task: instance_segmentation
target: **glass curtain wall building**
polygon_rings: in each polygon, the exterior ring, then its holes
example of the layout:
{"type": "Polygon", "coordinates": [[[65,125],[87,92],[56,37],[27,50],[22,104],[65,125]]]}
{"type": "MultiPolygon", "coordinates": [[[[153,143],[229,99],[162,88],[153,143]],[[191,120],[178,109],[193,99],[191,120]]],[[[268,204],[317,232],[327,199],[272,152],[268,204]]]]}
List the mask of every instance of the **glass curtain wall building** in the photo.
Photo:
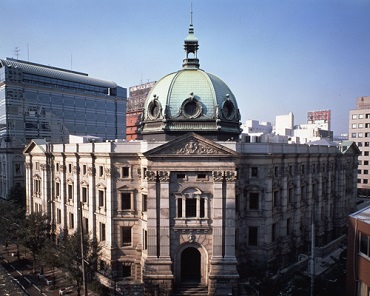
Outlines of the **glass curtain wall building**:
{"type": "Polygon", "coordinates": [[[126,127],[126,122],[125,118],[127,93],[126,89],[117,85],[116,83],[93,78],[84,73],[7,58],[6,60],[0,60],[0,198],[6,198],[9,190],[12,186],[23,186],[25,177],[23,165],[24,161],[21,151],[30,140],[40,138],[53,143],[67,143],[70,135],[87,135],[100,137],[104,140],[125,139],[126,127]]]}

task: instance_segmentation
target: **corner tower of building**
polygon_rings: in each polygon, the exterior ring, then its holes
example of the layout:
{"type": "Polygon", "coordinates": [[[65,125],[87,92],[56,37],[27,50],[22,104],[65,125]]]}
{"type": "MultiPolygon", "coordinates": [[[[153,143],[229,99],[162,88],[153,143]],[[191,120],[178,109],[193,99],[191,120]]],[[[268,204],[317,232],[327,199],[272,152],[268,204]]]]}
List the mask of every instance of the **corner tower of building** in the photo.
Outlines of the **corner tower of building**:
{"type": "Polygon", "coordinates": [[[169,140],[190,132],[194,132],[211,139],[220,141],[231,140],[237,141],[241,132],[240,114],[236,99],[229,87],[219,77],[201,70],[198,55],[198,50],[199,46],[197,37],[194,34],[194,28],[191,20],[188,35],[184,41],[185,59],[183,60],[182,69],[178,71],[167,75],[158,81],[149,93],[144,104],[141,127],[141,131],[144,140],[169,140]]]}

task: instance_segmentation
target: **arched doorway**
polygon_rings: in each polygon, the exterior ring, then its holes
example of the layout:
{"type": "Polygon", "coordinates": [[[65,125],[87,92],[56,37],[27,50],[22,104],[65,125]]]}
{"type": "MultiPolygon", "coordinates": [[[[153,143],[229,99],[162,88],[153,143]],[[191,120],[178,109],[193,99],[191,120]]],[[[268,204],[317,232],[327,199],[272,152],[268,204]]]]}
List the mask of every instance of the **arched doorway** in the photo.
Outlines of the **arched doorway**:
{"type": "Polygon", "coordinates": [[[199,284],[201,277],[201,254],[196,248],[190,247],[184,250],[181,254],[181,281],[184,282],[198,282],[199,284]]]}

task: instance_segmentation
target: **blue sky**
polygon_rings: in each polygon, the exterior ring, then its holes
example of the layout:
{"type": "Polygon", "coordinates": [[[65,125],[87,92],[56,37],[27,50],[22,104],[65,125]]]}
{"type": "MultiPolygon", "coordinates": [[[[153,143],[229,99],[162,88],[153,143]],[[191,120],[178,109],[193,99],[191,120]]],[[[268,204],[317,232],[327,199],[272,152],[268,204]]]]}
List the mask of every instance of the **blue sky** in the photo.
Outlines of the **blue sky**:
{"type": "MultiPolygon", "coordinates": [[[[218,76],[228,84],[237,98],[243,121],[250,119],[274,122],[275,116],[294,112],[296,124],[305,123],[307,111],[330,109],[332,113],[332,128],[336,135],[348,132],[348,115],[350,109],[355,109],[356,97],[370,95],[370,0],[193,0],[193,22],[200,46],[198,55],[202,69],[218,76]]],[[[184,58],[183,41],[187,35],[190,19],[190,0],[163,0],[159,1],[129,0],[107,0],[103,1],[85,0],[1,0],[0,58],[15,57],[14,48],[20,48],[19,59],[85,72],[90,76],[115,82],[127,88],[144,82],[158,80],[165,75],[180,69],[184,58]]]]}

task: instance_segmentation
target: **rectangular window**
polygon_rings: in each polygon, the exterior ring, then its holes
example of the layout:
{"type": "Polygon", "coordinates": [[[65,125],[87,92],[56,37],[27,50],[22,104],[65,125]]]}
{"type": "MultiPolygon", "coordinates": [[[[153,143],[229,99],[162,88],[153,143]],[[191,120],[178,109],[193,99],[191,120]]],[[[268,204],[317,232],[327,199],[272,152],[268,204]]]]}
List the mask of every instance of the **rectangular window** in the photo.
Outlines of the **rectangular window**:
{"type": "Polygon", "coordinates": [[[364,161],[364,165],[369,165],[369,161],[364,161]]]}
{"type": "Polygon", "coordinates": [[[273,193],[273,206],[276,207],[279,205],[279,191],[277,190],[276,189],[273,193]]]}
{"type": "Polygon", "coordinates": [[[121,174],[121,178],[128,178],[129,176],[129,167],[122,167],[121,174]]]}
{"type": "Polygon", "coordinates": [[[99,177],[103,177],[104,172],[103,167],[104,166],[99,166],[99,177]]]}
{"type": "Polygon", "coordinates": [[[142,211],[145,212],[147,211],[147,196],[148,195],[144,194],[142,196],[142,211]]]}
{"type": "Polygon", "coordinates": [[[58,209],[57,207],[57,224],[61,224],[61,209],[58,209]]]}
{"type": "Polygon", "coordinates": [[[177,179],[185,179],[185,174],[183,173],[178,173],[177,175],[177,179]]]}
{"type": "Polygon", "coordinates": [[[272,223],[272,228],[271,237],[273,243],[276,239],[276,236],[277,226],[275,222],[273,225],[272,223]]]}
{"type": "Polygon", "coordinates": [[[355,114],[353,114],[352,117],[352,119],[357,119],[357,115],[355,114]]]}
{"type": "Polygon", "coordinates": [[[55,193],[56,197],[60,197],[60,184],[61,183],[57,182],[54,184],[56,185],[55,188],[55,193]]]}
{"type": "Polygon", "coordinates": [[[69,184],[68,185],[68,198],[69,200],[73,200],[73,185],[69,184]]]}
{"type": "Polygon", "coordinates": [[[87,166],[85,165],[83,165],[83,175],[86,175],[87,171],[87,166]]]}
{"type": "Polygon", "coordinates": [[[369,156],[369,151],[365,151],[364,154],[364,156],[369,156]]]}
{"type": "Polygon", "coordinates": [[[131,194],[129,193],[121,193],[121,210],[131,210],[131,194]]]}
{"type": "Polygon", "coordinates": [[[363,114],[359,114],[358,118],[361,119],[365,118],[364,117],[364,115],[363,114]]]}
{"type": "Polygon", "coordinates": [[[358,128],[363,128],[363,123],[359,123],[358,126],[358,128]]]}
{"type": "Polygon", "coordinates": [[[279,173],[278,175],[279,171],[279,168],[278,167],[274,167],[274,173],[275,177],[278,177],[279,173]]]}
{"type": "Polygon", "coordinates": [[[74,215],[73,213],[69,213],[69,228],[72,229],[74,228],[74,215]]]}
{"type": "Polygon", "coordinates": [[[360,235],[359,240],[360,238],[359,251],[359,252],[367,256],[369,256],[369,237],[365,234],[360,232],[359,235],[360,235]]]}
{"type": "Polygon", "coordinates": [[[361,138],[363,137],[363,133],[361,131],[359,134],[358,132],[358,137],[361,138]]]}
{"type": "Polygon", "coordinates": [[[197,180],[207,180],[207,174],[205,173],[198,173],[197,176],[197,180]]]}
{"type": "Polygon", "coordinates": [[[147,230],[144,230],[143,228],[143,249],[146,250],[147,250],[147,230]]]}
{"type": "Polygon", "coordinates": [[[88,191],[86,187],[82,187],[82,202],[85,203],[86,203],[88,198],[87,199],[87,195],[88,191]]]}
{"type": "Polygon", "coordinates": [[[294,188],[292,187],[291,186],[288,190],[288,202],[290,203],[294,201],[294,188]]]}
{"type": "Polygon", "coordinates": [[[204,218],[205,216],[205,200],[204,198],[200,198],[200,218],[204,218]]]}
{"type": "Polygon", "coordinates": [[[192,217],[196,217],[196,204],[197,200],[193,198],[187,198],[186,201],[186,216],[187,218],[192,217]]]}
{"type": "Polygon", "coordinates": [[[368,174],[368,170],[364,170],[363,174],[368,174]]]}
{"type": "Polygon", "coordinates": [[[100,241],[105,241],[106,239],[106,233],[105,224],[103,223],[99,223],[100,233],[100,241]]]}
{"type": "Polygon", "coordinates": [[[88,233],[89,231],[89,227],[88,218],[84,218],[83,221],[83,227],[84,233],[88,233]]]}
{"type": "Polygon", "coordinates": [[[351,137],[354,138],[356,138],[356,133],[351,133],[351,137]]]}
{"type": "Polygon", "coordinates": [[[122,242],[122,246],[131,246],[132,241],[131,228],[132,227],[121,227],[122,242]]]}
{"type": "Polygon", "coordinates": [[[68,172],[71,173],[72,173],[72,164],[68,164],[68,172]]]}
{"type": "Polygon", "coordinates": [[[352,129],[354,129],[358,126],[355,124],[356,123],[352,124],[352,129]]]}
{"type": "Polygon", "coordinates": [[[251,177],[258,177],[258,167],[251,167],[251,177]]]}
{"type": "Polygon", "coordinates": [[[368,179],[363,179],[363,184],[368,184],[368,179]]]}
{"type": "Polygon", "coordinates": [[[249,209],[252,210],[258,210],[259,208],[259,193],[257,192],[253,192],[249,193],[249,209]]]}
{"type": "Polygon", "coordinates": [[[56,163],[56,170],[58,173],[59,169],[59,163],[56,163]]]}
{"type": "Polygon", "coordinates": [[[104,205],[104,192],[103,190],[99,190],[98,193],[98,197],[99,201],[98,199],[99,203],[99,207],[103,207],[104,205]]]}
{"type": "Polygon", "coordinates": [[[177,217],[180,217],[181,219],[182,215],[182,199],[180,198],[178,199],[177,200],[177,217]]]}
{"type": "Polygon", "coordinates": [[[131,275],[131,264],[127,265],[123,264],[122,267],[122,276],[123,278],[128,277],[132,276],[131,275]]]}
{"type": "Polygon", "coordinates": [[[248,230],[248,245],[253,246],[257,246],[258,244],[258,227],[249,227],[248,230]]]}

